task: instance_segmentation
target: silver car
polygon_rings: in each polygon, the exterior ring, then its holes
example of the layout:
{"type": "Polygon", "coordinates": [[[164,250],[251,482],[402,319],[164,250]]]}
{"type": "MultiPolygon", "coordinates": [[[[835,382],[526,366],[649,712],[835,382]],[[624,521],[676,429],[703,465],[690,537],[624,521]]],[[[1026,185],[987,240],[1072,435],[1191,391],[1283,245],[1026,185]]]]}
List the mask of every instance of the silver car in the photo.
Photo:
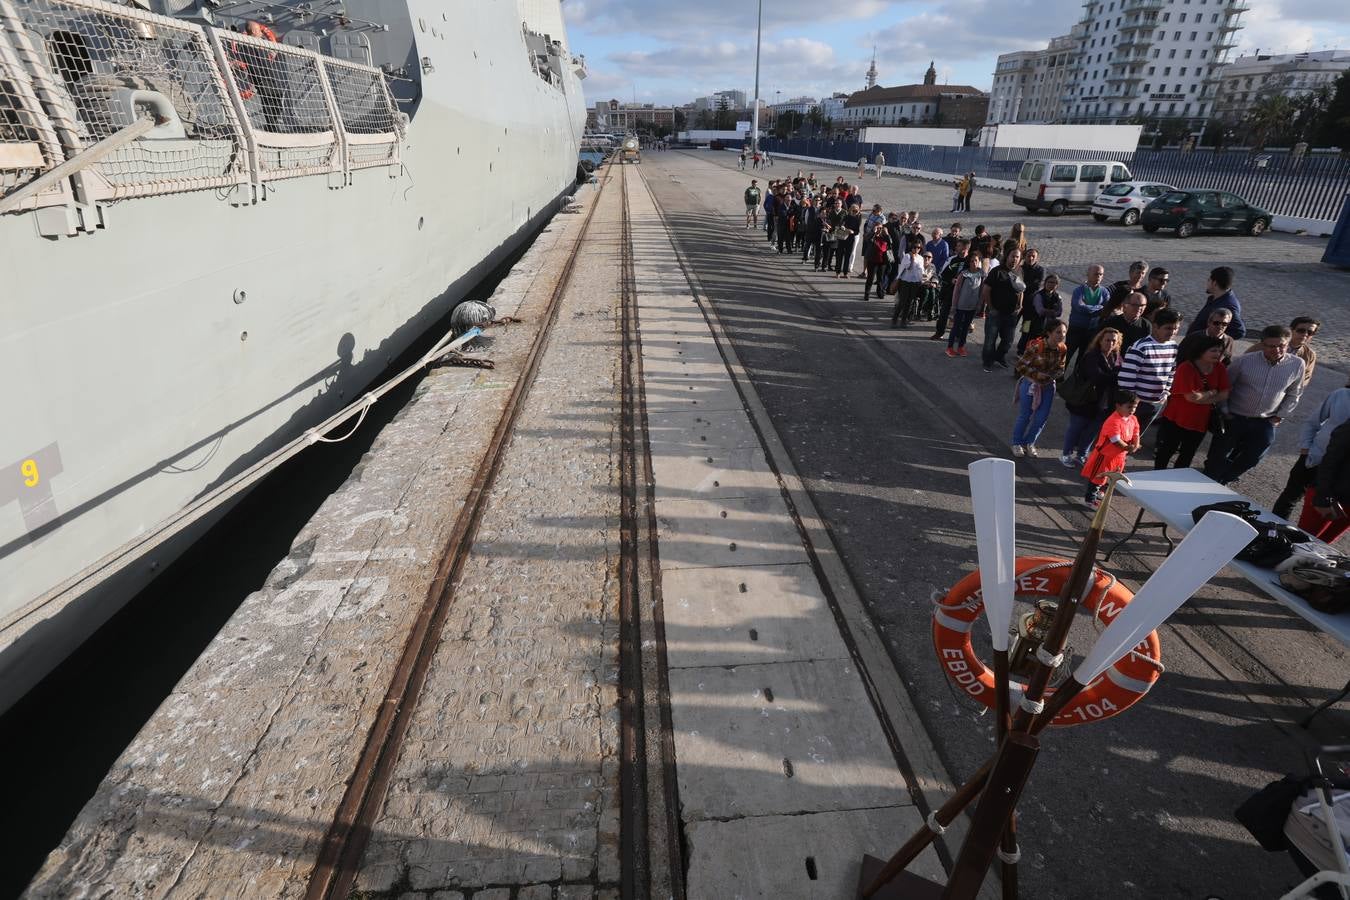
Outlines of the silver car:
{"type": "Polygon", "coordinates": [[[1138,223],[1144,207],[1167,192],[1174,190],[1172,186],[1163,183],[1135,181],[1111,184],[1096,195],[1091,210],[1092,214],[1097,221],[1102,222],[1114,220],[1128,226],[1138,223]]]}

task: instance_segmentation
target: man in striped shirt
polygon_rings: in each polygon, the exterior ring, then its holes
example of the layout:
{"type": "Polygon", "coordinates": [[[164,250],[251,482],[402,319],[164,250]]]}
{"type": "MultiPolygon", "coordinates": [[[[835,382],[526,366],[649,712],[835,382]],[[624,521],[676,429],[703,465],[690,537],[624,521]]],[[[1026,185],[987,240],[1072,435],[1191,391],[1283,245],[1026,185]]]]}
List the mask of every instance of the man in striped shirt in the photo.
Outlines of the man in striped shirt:
{"type": "Polygon", "coordinates": [[[1164,406],[1168,398],[1176,365],[1177,345],[1174,339],[1181,327],[1181,315],[1173,309],[1160,309],[1155,315],[1150,334],[1140,339],[1125,351],[1118,379],[1118,388],[1135,392],[1139,399],[1136,417],[1139,423],[1141,436],[1164,406]]]}

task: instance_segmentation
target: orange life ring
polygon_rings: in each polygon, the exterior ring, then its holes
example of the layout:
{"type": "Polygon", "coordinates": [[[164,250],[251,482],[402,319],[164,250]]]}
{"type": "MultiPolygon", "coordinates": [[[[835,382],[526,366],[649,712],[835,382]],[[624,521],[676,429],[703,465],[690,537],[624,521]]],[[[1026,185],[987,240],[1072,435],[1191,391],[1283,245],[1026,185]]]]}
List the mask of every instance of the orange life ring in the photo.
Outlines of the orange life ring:
{"type": "MultiPolygon", "coordinates": [[[[932,630],[935,652],[946,675],[969,696],[990,708],[995,708],[995,680],[993,671],[974,653],[970,631],[984,610],[978,570],[961,579],[934,607],[932,630]]],[[[1155,630],[1079,695],[1052,721],[1053,726],[1068,726],[1114,717],[1140,700],[1162,674],[1160,641],[1155,630]]],[[[1020,557],[1015,560],[1016,596],[1034,598],[1057,597],[1070,576],[1072,561],[1051,557],[1020,557]]],[[[1100,568],[1095,568],[1083,607],[1094,613],[1101,624],[1109,624],[1133,598],[1133,593],[1100,568]]],[[[1014,703],[1024,684],[1013,681],[1014,703]]]]}

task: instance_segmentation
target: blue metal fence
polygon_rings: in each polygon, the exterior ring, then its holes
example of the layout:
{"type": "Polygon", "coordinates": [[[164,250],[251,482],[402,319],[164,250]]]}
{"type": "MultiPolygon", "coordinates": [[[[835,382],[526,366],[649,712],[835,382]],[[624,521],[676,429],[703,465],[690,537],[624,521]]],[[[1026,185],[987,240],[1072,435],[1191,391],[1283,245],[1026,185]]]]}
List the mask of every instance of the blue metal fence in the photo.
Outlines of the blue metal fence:
{"type": "Polygon", "coordinates": [[[1337,220],[1350,187],[1350,160],[1343,156],[1313,155],[1297,156],[1288,152],[1217,151],[1209,148],[1192,151],[1139,149],[1132,153],[1024,148],[946,147],[938,146],[865,143],[802,138],[784,139],[763,139],[762,144],[769,152],[823,158],[854,165],[864,155],[870,163],[878,151],[885,154],[887,167],[914,169],[957,177],[972,170],[978,179],[1014,181],[1025,159],[1043,158],[1117,160],[1127,163],[1137,179],[1163,182],[1186,188],[1206,188],[1230,191],[1276,215],[1327,221],[1337,220]]]}

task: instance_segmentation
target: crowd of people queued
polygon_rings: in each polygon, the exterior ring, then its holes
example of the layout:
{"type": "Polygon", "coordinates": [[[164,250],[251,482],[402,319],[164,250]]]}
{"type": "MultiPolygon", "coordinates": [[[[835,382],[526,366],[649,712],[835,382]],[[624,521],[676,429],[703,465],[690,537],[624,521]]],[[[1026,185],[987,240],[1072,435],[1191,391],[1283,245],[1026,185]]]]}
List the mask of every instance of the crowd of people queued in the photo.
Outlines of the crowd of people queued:
{"type": "MultiPolygon", "coordinates": [[[[1307,315],[1249,332],[1235,289],[1234,269],[1219,265],[1208,274],[1203,306],[1189,317],[1172,301],[1167,268],[1134,260],[1125,278],[1107,283],[1104,265],[1088,265],[1078,286],[1065,293],[1018,222],[1005,237],[977,224],[968,237],[962,222],[928,229],[913,210],[883,212],[882,204],[865,205],[861,185],[838,175],[831,184],[799,171],[793,178],[769,182],[765,190],[753,179],[745,192],[745,228],[762,229],[779,254],[799,254],[801,262],[836,279],[860,278],[863,300],[892,298],[891,327],[933,322],[932,341],[945,341],[947,358],[964,358],[977,319],[984,319],[980,358],[984,372],[1012,369],[1015,380],[1011,452],[1018,457],[1039,457],[1037,444],[1059,397],[1068,418],[1059,463],[1079,470],[1086,480],[1085,504],[1099,506],[1108,471],[1121,471],[1152,430],[1154,469],[1190,467],[1207,434],[1211,439],[1202,472],[1216,482],[1231,485],[1265,458],[1282,420],[1299,404],[1317,363],[1312,341],[1322,325],[1307,315]],[[1235,341],[1255,341],[1239,353],[1235,341]]],[[[1302,498],[1299,528],[1330,542],[1350,527],[1350,384],[1332,393],[1300,429],[1299,456],[1272,511],[1288,519],[1302,498]]],[[[974,186],[956,185],[957,200],[974,186]]]]}

